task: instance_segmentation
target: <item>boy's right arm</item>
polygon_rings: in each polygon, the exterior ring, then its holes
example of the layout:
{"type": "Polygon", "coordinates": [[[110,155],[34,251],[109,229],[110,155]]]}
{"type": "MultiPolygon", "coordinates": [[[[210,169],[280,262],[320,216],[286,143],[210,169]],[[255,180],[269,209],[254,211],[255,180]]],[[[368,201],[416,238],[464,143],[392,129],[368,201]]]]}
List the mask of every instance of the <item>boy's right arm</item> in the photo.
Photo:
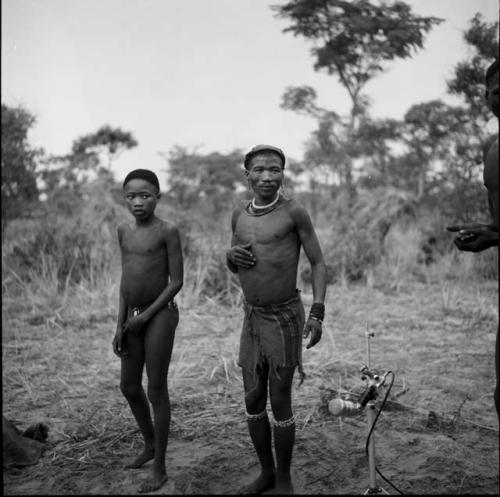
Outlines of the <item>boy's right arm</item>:
{"type": "MultiPolygon", "coordinates": [[[[116,329],[112,344],[114,352],[119,356],[124,353],[122,345],[123,339],[123,332],[122,328],[123,324],[126,320],[127,310],[127,305],[122,290],[123,274],[120,279],[119,298],[119,303],[117,321],[116,329]]],[[[118,239],[121,250],[121,225],[118,229],[118,239]]]]}

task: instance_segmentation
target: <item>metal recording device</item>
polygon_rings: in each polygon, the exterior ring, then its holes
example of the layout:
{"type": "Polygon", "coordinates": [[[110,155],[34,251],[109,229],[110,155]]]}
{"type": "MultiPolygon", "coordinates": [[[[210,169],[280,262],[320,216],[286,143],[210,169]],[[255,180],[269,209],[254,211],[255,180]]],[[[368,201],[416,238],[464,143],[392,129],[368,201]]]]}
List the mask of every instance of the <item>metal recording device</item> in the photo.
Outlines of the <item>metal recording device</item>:
{"type": "Polygon", "coordinates": [[[358,402],[354,402],[338,398],[330,400],[328,404],[328,408],[331,414],[342,417],[350,417],[358,415],[370,400],[375,400],[378,394],[378,389],[384,385],[388,372],[387,372],[381,377],[375,372],[371,370],[365,365],[360,370],[362,379],[367,381],[367,386],[364,392],[358,402]]]}
{"type": "Polygon", "coordinates": [[[367,359],[368,365],[363,365],[360,370],[362,380],[366,381],[366,387],[358,402],[354,402],[338,398],[330,400],[328,404],[329,412],[335,416],[342,417],[351,417],[360,414],[367,406],[366,413],[368,429],[367,448],[369,471],[369,486],[363,494],[388,494],[385,490],[377,485],[376,478],[375,448],[374,431],[376,416],[375,400],[378,395],[379,388],[385,385],[387,375],[391,373],[395,377],[391,371],[387,371],[381,376],[370,367],[370,339],[374,336],[374,332],[368,332],[368,325],[365,334],[367,341],[367,359]]]}

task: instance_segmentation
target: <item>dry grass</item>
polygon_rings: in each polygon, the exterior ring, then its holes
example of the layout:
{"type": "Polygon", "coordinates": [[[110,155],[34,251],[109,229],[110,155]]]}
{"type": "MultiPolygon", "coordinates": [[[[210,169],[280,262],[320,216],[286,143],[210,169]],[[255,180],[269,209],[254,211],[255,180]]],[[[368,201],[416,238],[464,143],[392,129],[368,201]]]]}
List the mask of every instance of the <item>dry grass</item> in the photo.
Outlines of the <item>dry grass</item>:
{"type": "MultiPolygon", "coordinates": [[[[304,352],[305,384],[293,391],[298,430],[295,465],[301,468],[299,482],[307,493],[348,493],[364,488],[367,468],[364,456],[364,419],[334,420],[325,409],[327,399],[360,388],[359,367],[366,362],[366,324],[375,334],[371,347],[372,366],[391,370],[397,375],[391,398],[400,402],[399,410],[387,409],[379,428],[385,435],[380,441],[384,472],[401,488],[423,493],[433,488],[424,467],[438,450],[453,451],[442,465],[443,476],[439,493],[475,490],[482,475],[481,490],[492,494],[498,484],[498,465],[486,455],[498,449],[497,424],[491,397],[494,380],[492,352],[497,319],[495,282],[477,283],[472,289],[455,285],[447,295],[439,284],[407,282],[395,291],[346,284],[329,287],[324,337],[319,346],[304,352]],[[413,470],[400,467],[397,458],[416,453],[407,440],[419,439],[420,466],[413,470]],[[446,465],[466,454],[468,463],[461,474],[451,474],[446,465]],[[435,411],[439,424],[433,427],[428,426],[429,411],[435,411]],[[339,473],[341,466],[350,466],[350,478],[339,473]],[[438,440],[434,447],[427,442],[429,435],[438,440]]],[[[32,302],[6,298],[3,303],[4,415],[23,426],[44,420],[51,428],[48,448],[40,463],[19,473],[7,472],[4,491],[11,493],[128,493],[135,480],[121,469],[123,459],[140,449],[140,440],[133,418],[119,390],[119,362],[110,349],[114,326],[112,307],[114,288],[110,285],[100,300],[93,291],[75,288],[64,296],[64,305],[49,309],[34,298],[32,302]]],[[[241,474],[255,470],[255,462],[244,420],[241,377],[236,362],[242,309],[237,305],[223,307],[217,299],[199,298],[194,306],[193,295],[179,296],[181,314],[169,376],[170,392],[173,412],[170,451],[175,480],[169,488],[169,493],[233,493],[241,474]],[[175,458],[191,449],[190,461],[175,458]]],[[[311,304],[311,295],[303,291],[306,308],[311,304]]]]}
{"type": "MultiPolygon", "coordinates": [[[[419,234],[413,227],[403,232],[395,230],[380,265],[367,270],[366,284],[351,284],[345,276],[328,288],[324,334],[319,345],[302,353],[307,380],[299,389],[295,383],[293,394],[298,431],[294,460],[295,476],[302,493],[360,493],[367,485],[367,463],[364,451],[366,431],[364,418],[334,419],[325,408],[328,400],[334,396],[358,393],[362,387],[359,369],[366,361],[366,326],[376,334],[370,345],[372,366],[394,372],[396,378],[388,404],[379,421],[377,440],[383,472],[404,491],[416,493],[498,493],[498,424],[491,399],[494,384],[493,349],[498,317],[498,287],[496,281],[476,278],[478,259],[485,274],[491,271],[491,255],[448,253],[432,266],[417,265],[419,234]]],[[[40,265],[22,274],[8,261],[16,243],[12,239],[3,246],[2,304],[3,414],[23,427],[43,421],[51,428],[46,453],[37,465],[4,474],[4,494],[128,494],[136,491],[139,473],[123,471],[123,461],[139,450],[141,443],[136,424],[119,389],[119,360],[112,353],[111,342],[115,327],[119,270],[117,258],[103,271],[95,271],[77,283],[68,278],[61,282],[57,272],[57,260],[52,254],[38,253],[40,265]]],[[[257,464],[245,423],[240,370],[236,363],[242,317],[241,296],[236,278],[224,268],[223,253],[229,234],[220,232],[190,240],[189,256],[185,258],[185,285],[177,299],[181,315],[169,374],[172,420],[168,457],[171,479],[164,492],[173,494],[234,493],[242,480],[257,470],[257,464]]],[[[299,283],[307,310],[311,303],[310,285],[299,283]]],[[[108,250],[117,250],[106,234],[108,250]]],[[[102,260],[113,261],[107,253],[102,260]]]]}

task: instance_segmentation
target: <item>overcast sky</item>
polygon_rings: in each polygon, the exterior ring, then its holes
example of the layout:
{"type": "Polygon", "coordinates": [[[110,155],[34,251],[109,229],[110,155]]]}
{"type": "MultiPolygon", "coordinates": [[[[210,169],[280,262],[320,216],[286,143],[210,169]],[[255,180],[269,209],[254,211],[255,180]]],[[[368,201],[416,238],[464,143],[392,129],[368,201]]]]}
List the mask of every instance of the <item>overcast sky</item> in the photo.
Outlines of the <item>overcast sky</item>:
{"type": "MultiPolygon", "coordinates": [[[[276,18],[269,5],[287,3],[281,0],[2,0],[2,103],[13,106],[23,105],[38,118],[30,137],[33,145],[44,147],[48,154],[69,154],[73,140],[108,124],[133,133],[140,145],[123,153],[114,166],[115,178],[121,181],[129,170],[140,167],[151,169],[161,175],[166,163],[158,152],[168,152],[173,146],[198,147],[200,153],[229,152],[236,148],[247,150],[257,143],[270,143],[281,147],[288,156],[301,160],[305,142],[316,125],[311,119],[280,108],[281,97],[287,86],[310,85],[317,90],[320,104],[340,113],[348,112],[350,101],[336,78],[314,71],[309,43],[282,32],[288,22],[276,18]]],[[[479,11],[488,22],[498,20],[499,0],[406,0],[418,14],[446,18],[426,38],[424,48],[411,59],[391,63],[386,73],[372,81],[367,87],[374,116],[401,118],[412,104],[438,98],[455,103],[446,93],[446,80],[452,76],[454,65],[471,53],[461,38],[469,20],[479,11]]]]}

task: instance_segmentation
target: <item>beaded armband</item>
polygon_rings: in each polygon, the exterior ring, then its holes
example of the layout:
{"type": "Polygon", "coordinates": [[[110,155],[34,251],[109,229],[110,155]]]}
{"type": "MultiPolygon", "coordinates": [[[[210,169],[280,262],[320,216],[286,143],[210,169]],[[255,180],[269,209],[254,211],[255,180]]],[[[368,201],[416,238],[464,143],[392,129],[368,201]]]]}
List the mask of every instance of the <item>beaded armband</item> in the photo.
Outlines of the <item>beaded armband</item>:
{"type": "Polygon", "coordinates": [[[320,303],[313,303],[311,307],[309,315],[309,319],[313,319],[321,323],[323,322],[324,318],[325,311],[325,307],[324,304],[320,303]]]}

